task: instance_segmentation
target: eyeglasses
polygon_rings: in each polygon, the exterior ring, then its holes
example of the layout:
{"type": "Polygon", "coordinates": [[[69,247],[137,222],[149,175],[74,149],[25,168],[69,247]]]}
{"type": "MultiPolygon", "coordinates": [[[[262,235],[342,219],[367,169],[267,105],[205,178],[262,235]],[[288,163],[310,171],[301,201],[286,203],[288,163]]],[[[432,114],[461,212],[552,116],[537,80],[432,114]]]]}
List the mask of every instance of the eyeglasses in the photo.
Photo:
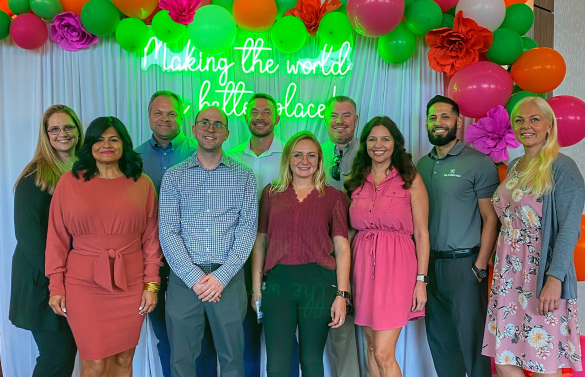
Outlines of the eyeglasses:
{"type": "Polygon", "coordinates": [[[340,167],[339,167],[343,154],[343,150],[340,150],[340,152],[339,156],[336,155],[333,160],[334,165],[332,166],[331,173],[332,178],[337,181],[340,181],[341,176],[340,175],[340,167]]]}
{"type": "Polygon", "coordinates": [[[47,132],[50,134],[60,134],[62,130],[66,132],[64,133],[71,134],[78,128],[75,126],[67,125],[62,128],[56,126],[51,128],[47,129],[47,132]]]}
{"type": "Polygon", "coordinates": [[[213,128],[214,132],[219,132],[224,130],[227,129],[227,125],[220,122],[216,122],[212,123],[208,121],[202,120],[204,121],[198,121],[197,120],[196,125],[199,130],[204,131],[208,130],[210,125],[213,125],[213,128]]]}
{"type": "Polygon", "coordinates": [[[305,155],[301,153],[294,153],[291,159],[295,162],[301,162],[306,157],[309,162],[312,163],[316,162],[318,159],[318,155],[313,153],[308,153],[310,154],[305,155]]]}

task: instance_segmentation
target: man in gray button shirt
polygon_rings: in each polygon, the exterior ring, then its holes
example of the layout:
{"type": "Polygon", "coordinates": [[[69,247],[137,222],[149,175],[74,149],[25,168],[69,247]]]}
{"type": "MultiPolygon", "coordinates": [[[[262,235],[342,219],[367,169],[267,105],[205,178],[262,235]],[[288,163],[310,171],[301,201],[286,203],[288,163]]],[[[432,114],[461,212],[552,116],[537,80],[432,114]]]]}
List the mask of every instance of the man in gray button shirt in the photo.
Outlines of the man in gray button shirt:
{"type": "Polygon", "coordinates": [[[428,155],[421,158],[417,165],[417,170],[422,177],[429,195],[429,231],[431,247],[429,266],[428,300],[426,306],[426,322],[427,336],[436,371],[439,377],[491,377],[491,368],[489,358],[481,355],[481,350],[487,310],[487,266],[493,250],[497,233],[498,220],[490,199],[500,182],[495,164],[484,154],[461,143],[455,135],[462,125],[458,105],[448,97],[436,96],[427,104],[427,120],[426,125],[430,142],[435,146],[428,155]]]}

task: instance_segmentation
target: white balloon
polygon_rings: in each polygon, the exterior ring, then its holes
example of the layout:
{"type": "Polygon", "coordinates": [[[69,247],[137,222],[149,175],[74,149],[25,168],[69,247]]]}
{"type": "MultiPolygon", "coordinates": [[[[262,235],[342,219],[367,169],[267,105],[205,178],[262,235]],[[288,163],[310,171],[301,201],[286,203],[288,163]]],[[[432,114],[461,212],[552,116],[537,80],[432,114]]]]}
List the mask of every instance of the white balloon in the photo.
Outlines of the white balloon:
{"type": "Polygon", "coordinates": [[[463,11],[463,16],[472,19],[478,23],[478,25],[482,26],[488,29],[492,32],[500,27],[505,17],[506,11],[506,6],[504,0],[459,0],[459,1],[456,7],[456,12],[463,11]]]}

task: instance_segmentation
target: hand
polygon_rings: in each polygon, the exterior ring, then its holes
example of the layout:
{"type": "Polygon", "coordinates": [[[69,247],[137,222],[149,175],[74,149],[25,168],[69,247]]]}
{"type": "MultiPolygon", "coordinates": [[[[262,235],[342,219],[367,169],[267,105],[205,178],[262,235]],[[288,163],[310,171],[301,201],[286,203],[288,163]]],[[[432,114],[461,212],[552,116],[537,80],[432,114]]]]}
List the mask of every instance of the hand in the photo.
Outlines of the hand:
{"type": "Polygon", "coordinates": [[[213,274],[208,274],[201,278],[198,284],[202,284],[203,286],[198,296],[203,302],[218,302],[221,296],[221,292],[223,291],[224,287],[219,281],[213,274]]]}
{"type": "Polygon", "coordinates": [[[417,281],[415,287],[413,295],[411,311],[415,312],[423,310],[424,307],[427,301],[427,288],[425,283],[421,281],[417,281]]]}
{"type": "MultiPolygon", "coordinates": [[[[208,275],[203,275],[205,276],[201,278],[192,288],[193,290],[196,294],[198,297],[204,290],[204,285],[203,281],[207,281],[203,279],[208,275]]],[[[221,297],[221,294],[217,294],[213,300],[210,301],[212,302],[218,302],[221,297]]]]}
{"type": "MultiPolygon", "coordinates": [[[[476,261],[475,266],[476,268],[482,270],[487,270],[488,268],[488,266],[487,265],[483,266],[484,265],[478,265],[476,261]]],[[[473,271],[475,275],[477,280],[481,283],[483,279],[479,277],[474,269],[472,267],[472,271],[473,271]]]]}
{"type": "Polygon", "coordinates": [[[538,312],[540,315],[545,316],[549,313],[559,309],[559,305],[561,294],[562,286],[562,282],[558,279],[552,276],[548,276],[545,284],[541,291],[540,298],[539,296],[538,312]]]}
{"type": "Polygon", "coordinates": [[[65,296],[63,295],[56,295],[54,296],[50,296],[49,301],[49,306],[51,307],[55,314],[67,317],[66,313],[65,300],[65,296]]]}
{"type": "Polygon", "coordinates": [[[346,313],[346,300],[338,295],[334,301],[331,308],[331,312],[332,322],[327,325],[333,328],[338,328],[342,326],[345,321],[346,313]]]}
{"type": "Polygon", "coordinates": [[[142,296],[141,304],[139,308],[139,314],[142,315],[149,313],[153,311],[157,303],[158,298],[158,294],[150,291],[144,290],[142,296]]]}
{"type": "Polygon", "coordinates": [[[253,293],[251,297],[251,305],[254,311],[257,312],[256,301],[260,300],[262,297],[261,293],[253,293]]]}

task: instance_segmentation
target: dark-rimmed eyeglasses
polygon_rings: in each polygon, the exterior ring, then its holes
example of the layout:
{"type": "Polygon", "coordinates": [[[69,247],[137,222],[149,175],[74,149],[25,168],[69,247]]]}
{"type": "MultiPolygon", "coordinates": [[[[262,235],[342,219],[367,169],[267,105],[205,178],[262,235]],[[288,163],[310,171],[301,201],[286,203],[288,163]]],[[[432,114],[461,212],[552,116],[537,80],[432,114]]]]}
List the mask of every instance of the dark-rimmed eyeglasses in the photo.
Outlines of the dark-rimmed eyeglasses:
{"type": "Polygon", "coordinates": [[[336,155],[333,160],[334,165],[332,166],[331,173],[332,178],[337,181],[340,181],[341,176],[340,175],[340,163],[343,155],[343,151],[341,150],[339,155],[340,156],[336,155]]]}
{"type": "Polygon", "coordinates": [[[208,121],[202,120],[204,121],[198,121],[197,120],[196,125],[199,130],[204,131],[208,130],[210,125],[213,125],[213,128],[214,132],[218,132],[227,129],[227,125],[220,122],[216,122],[212,123],[208,121]]]}
{"type": "Polygon", "coordinates": [[[77,128],[76,126],[68,125],[67,125],[62,128],[61,128],[57,126],[47,129],[47,133],[52,134],[59,134],[63,131],[68,134],[72,134],[77,128]]]}

